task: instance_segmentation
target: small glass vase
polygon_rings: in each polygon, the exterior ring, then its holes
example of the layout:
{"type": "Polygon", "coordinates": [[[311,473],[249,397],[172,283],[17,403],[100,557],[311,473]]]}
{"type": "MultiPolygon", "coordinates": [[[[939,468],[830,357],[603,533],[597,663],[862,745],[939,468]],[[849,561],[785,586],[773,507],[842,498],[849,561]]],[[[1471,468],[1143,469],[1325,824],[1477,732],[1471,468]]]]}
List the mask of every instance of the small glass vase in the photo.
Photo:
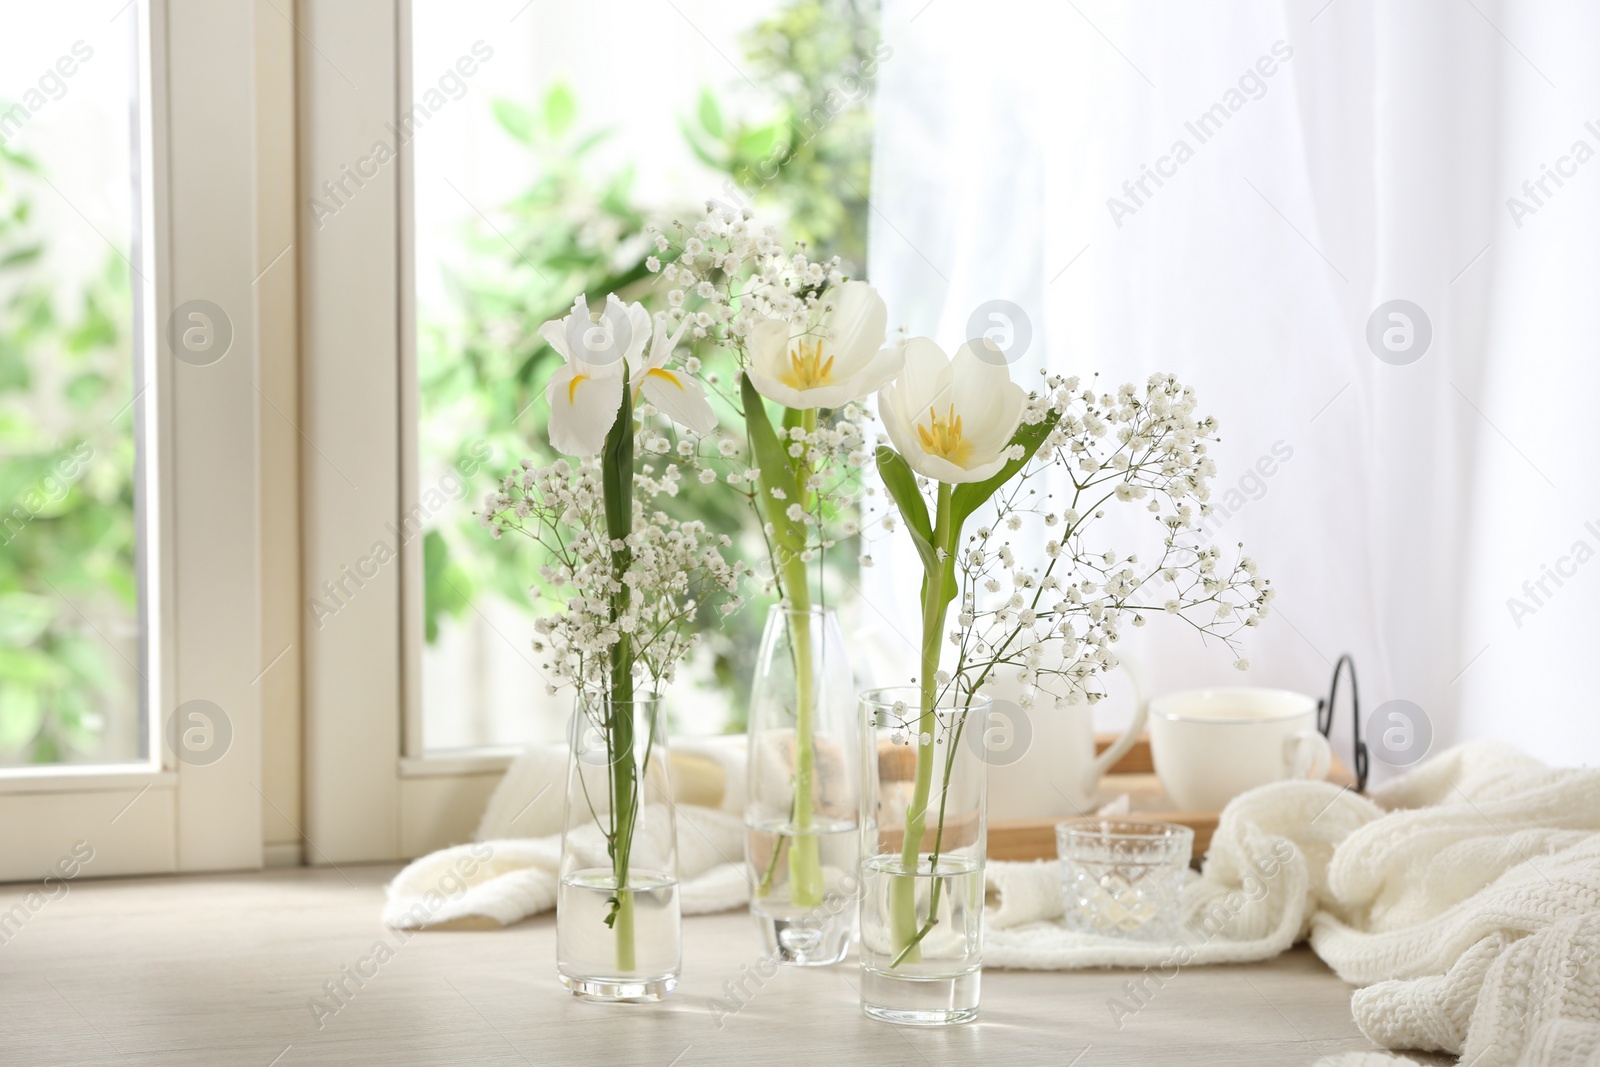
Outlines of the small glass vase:
{"type": "Polygon", "coordinates": [[[615,702],[579,696],[572,717],[556,920],[558,973],[564,985],[581,998],[608,1001],[657,1001],[674,990],[681,965],[681,916],[665,719],[658,700],[615,702]]]}
{"type": "Polygon", "coordinates": [[[975,1020],[979,1004],[986,845],[986,739],[992,702],[987,696],[950,693],[924,711],[920,689],[907,686],[862,693],[860,721],[864,746],[860,920],[861,1002],[868,1017],[906,1025],[947,1025],[975,1020]]]}
{"type": "Polygon", "coordinates": [[[861,764],[853,682],[836,614],[831,608],[792,609],[776,605],[769,610],[751,694],[748,721],[748,789],[746,811],[746,859],[752,891],[751,909],[767,956],[789,965],[814,966],[836,963],[847,954],[855,936],[861,764]]]}

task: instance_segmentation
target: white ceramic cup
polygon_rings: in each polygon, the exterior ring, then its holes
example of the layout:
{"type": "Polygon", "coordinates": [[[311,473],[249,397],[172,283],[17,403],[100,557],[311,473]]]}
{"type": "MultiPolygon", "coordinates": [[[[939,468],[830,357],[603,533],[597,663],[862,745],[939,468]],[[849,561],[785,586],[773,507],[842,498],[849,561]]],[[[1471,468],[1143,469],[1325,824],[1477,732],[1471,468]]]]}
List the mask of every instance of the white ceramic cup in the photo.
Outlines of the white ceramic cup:
{"type": "Polygon", "coordinates": [[[1148,719],[1153,763],[1164,790],[1182,811],[1218,811],[1242,792],[1271,782],[1297,778],[1324,779],[1331,766],[1331,748],[1316,728],[1316,698],[1286,690],[1249,687],[1231,687],[1173,692],[1151,700],[1148,719]]]}

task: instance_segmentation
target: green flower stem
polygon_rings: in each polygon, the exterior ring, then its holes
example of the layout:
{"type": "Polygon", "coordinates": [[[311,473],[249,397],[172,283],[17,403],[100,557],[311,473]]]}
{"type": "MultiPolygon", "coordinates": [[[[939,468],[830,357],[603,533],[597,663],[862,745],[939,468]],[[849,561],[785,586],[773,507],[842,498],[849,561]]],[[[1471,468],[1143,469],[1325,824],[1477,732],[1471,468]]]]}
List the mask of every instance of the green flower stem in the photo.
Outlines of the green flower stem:
{"type": "MultiPolygon", "coordinates": [[[[912,798],[907,809],[901,859],[902,871],[916,872],[926,824],[928,801],[933,778],[935,744],[921,744],[922,735],[933,737],[937,730],[936,708],[938,691],[937,677],[942,637],[950,601],[954,593],[954,539],[960,534],[951,517],[951,487],[939,484],[933,545],[945,555],[925,569],[920,680],[920,711],[914,743],[916,750],[916,766],[912,798]]],[[[938,883],[934,880],[927,926],[918,933],[915,893],[916,879],[910,872],[895,876],[889,889],[890,928],[896,953],[892,966],[906,960],[916,962],[921,957],[916,947],[934,921],[938,883]]]]}
{"type": "MultiPolygon", "coordinates": [[[[789,518],[788,507],[795,505],[809,513],[813,495],[806,486],[811,474],[805,456],[790,456],[787,431],[780,437],[768,417],[765,402],[748,376],[742,376],[741,391],[746,427],[760,475],[757,488],[758,506],[770,529],[769,546],[782,590],[795,614],[789,615],[789,633],[796,680],[796,745],[794,790],[790,824],[799,834],[780,836],[768,868],[756,892],[768,893],[786,839],[790,846],[790,890],[793,903],[814,907],[823,901],[823,882],[818,842],[808,830],[814,825],[815,751],[815,690],[809,617],[810,601],[808,568],[803,557],[807,541],[805,523],[789,518]]],[[[816,426],[817,411],[784,409],[783,431],[797,428],[809,434],[816,426]]]]}
{"type": "MultiPolygon", "coordinates": [[[[791,902],[810,908],[822,904],[824,889],[818,838],[810,832],[814,824],[815,790],[815,725],[816,699],[810,615],[811,602],[807,564],[797,552],[785,550],[780,561],[783,589],[792,611],[787,618],[796,682],[796,735],[795,774],[792,821],[797,833],[791,840],[789,864],[791,902]]],[[[794,460],[794,483],[800,493],[799,505],[809,513],[813,495],[806,487],[810,472],[804,456],[794,460]]],[[[796,425],[808,434],[816,430],[816,410],[785,411],[784,426],[796,425]]]]}
{"type": "MultiPolygon", "coordinates": [[[[617,966],[623,974],[634,970],[636,962],[633,894],[629,886],[631,844],[637,821],[637,785],[634,758],[634,694],[633,671],[634,652],[631,634],[621,633],[610,653],[610,688],[605,715],[609,783],[611,788],[612,824],[607,846],[613,863],[615,898],[608,920],[616,937],[617,966]]],[[[632,391],[624,368],[621,409],[607,438],[603,455],[603,480],[608,535],[615,541],[625,541],[632,531],[633,443],[632,391]]],[[[631,590],[625,579],[632,562],[631,548],[624,547],[613,554],[612,573],[620,587],[611,595],[610,616],[613,623],[626,613],[631,603],[631,590]]]]}

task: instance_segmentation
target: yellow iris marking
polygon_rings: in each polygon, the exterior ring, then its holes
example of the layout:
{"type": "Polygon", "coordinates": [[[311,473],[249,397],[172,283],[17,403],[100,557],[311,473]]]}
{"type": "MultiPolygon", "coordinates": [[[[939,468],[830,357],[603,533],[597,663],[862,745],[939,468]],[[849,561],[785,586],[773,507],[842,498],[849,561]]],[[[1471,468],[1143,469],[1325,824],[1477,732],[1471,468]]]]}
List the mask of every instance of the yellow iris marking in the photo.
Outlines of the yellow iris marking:
{"type": "Polygon", "coordinates": [[[589,380],[589,376],[578,374],[573,377],[569,383],[569,404],[575,404],[575,395],[580,384],[585,381],[589,380]]]}
{"type": "Polygon", "coordinates": [[[830,355],[824,360],[822,350],[822,339],[800,339],[793,343],[788,355],[788,369],[779,379],[782,384],[797,390],[810,389],[833,383],[832,371],[835,358],[830,355]]]}
{"type": "Polygon", "coordinates": [[[652,368],[646,372],[645,378],[656,377],[664,379],[676,387],[681,391],[686,391],[684,385],[676,374],[670,371],[659,368],[652,368]]]}
{"type": "Polygon", "coordinates": [[[973,446],[963,438],[962,419],[956,414],[952,403],[945,418],[941,418],[933,407],[929,408],[929,422],[925,424],[919,423],[917,429],[921,446],[928,454],[942,457],[959,466],[964,466],[973,451],[973,446]]]}

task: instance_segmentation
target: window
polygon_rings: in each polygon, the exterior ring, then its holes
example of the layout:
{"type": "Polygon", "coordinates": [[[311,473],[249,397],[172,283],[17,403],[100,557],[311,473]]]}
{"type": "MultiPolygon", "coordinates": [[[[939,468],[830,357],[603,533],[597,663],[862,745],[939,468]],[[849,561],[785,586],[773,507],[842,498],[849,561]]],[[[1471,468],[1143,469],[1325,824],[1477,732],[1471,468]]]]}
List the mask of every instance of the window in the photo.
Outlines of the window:
{"type": "MultiPolygon", "coordinates": [[[[543,448],[543,383],[552,354],[537,337],[538,325],[567,311],[576,292],[655,301],[646,224],[700,214],[707,199],[749,205],[844,254],[854,272],[863,266],[871,151],[870,98],[882,55],[875,4],[785,0],[573,7],[543,0],[462,8],[435,0],[304,1],[298,28],[315,46],[301,66],[302,187],[317,194],[302,213],[306,435],[360,485],[355,489],[319,459],[305,467],[306,694],[308,835],[332,862],[411,855],[468,836],[514,745],[563,736],[571,694],[549,696],[530,645],[538,560],[526,547],[490,540],[471,515],[498,476],[543,448]]],[[[707,654],[691,666],[694,695],[671,706],[675,729],[704,733],[738,727],[763,618],[751,611],[707,640],[707,654]]],[[[760,540],[744,510],[729,500],[720,520],[730,534],[760,540]]]]}
{"type": "Polygon", "coordinates": [[[0,455],[0,766],[135,762],[150,756],[142,630],[139,516],[142,512],[140,419],[136,306],[152,296],[139,274],[138,37],[138,9],[130,6],[109,20],[68,6],[18,9],[0,45],[0,69],[8,73],[0,94],[0,455]]]}
{"type": "Polygon", "coordinates": [[[216,116],[251,117],[259,87],[285,68],[286,46],[244,65],[217,40],[254,44],[252,12],[181,0],[105,0],[15,13],[0,47],[0,374],[0,487],[6,494],[0,541],[0,880],[35,877],[70,855],[84,876],[256,866],[261,863],[260,681],[263,665],[259,422],[263,408],[255,320],[276,281],[259,286],[256,161],[274,157],[257,149],[258,125],[216,116]]]}
{"type": "MultiPolygon", "coordinates": [[[[530,646],[537,605],[528,594],[542,560],[521,538],[487,539],[472,512],[519,457],[543,455],[544,381],[556,356],[535,333],[540,323],[565,314],[575,293],[661,299],[644,259],[653,251],[646,225],[696,216],[707,198],[782,208],[815,236],[862,248],[870,141],[869,95],[877,9],[868,3],[829,30],[818,26],[818,3],[661,5],[628,10],[627,32],[605,34],[603,62],[593,62],[595,13],[537,0],[507,18],[502,10],[472,18],[444,0],[414,0],[411,6],[411,100],[424,112],[412,141],[411,212],[417,411],[415,433],[423,585],[419,685],[422,752],[561,738],[571,694],[550,694],[530,646]],[[792,152],[800,162],[772,181],[792,152]]],[[[714,733],[742,721],[744,666],[752,662],[763,619],[755,611],[713,634],[692,669],[695,698],[673,709],[678,729],[714,733]]],[[[731,508],[722,517],[730,532],[754,535],[743,514],[731,508]]]]}

